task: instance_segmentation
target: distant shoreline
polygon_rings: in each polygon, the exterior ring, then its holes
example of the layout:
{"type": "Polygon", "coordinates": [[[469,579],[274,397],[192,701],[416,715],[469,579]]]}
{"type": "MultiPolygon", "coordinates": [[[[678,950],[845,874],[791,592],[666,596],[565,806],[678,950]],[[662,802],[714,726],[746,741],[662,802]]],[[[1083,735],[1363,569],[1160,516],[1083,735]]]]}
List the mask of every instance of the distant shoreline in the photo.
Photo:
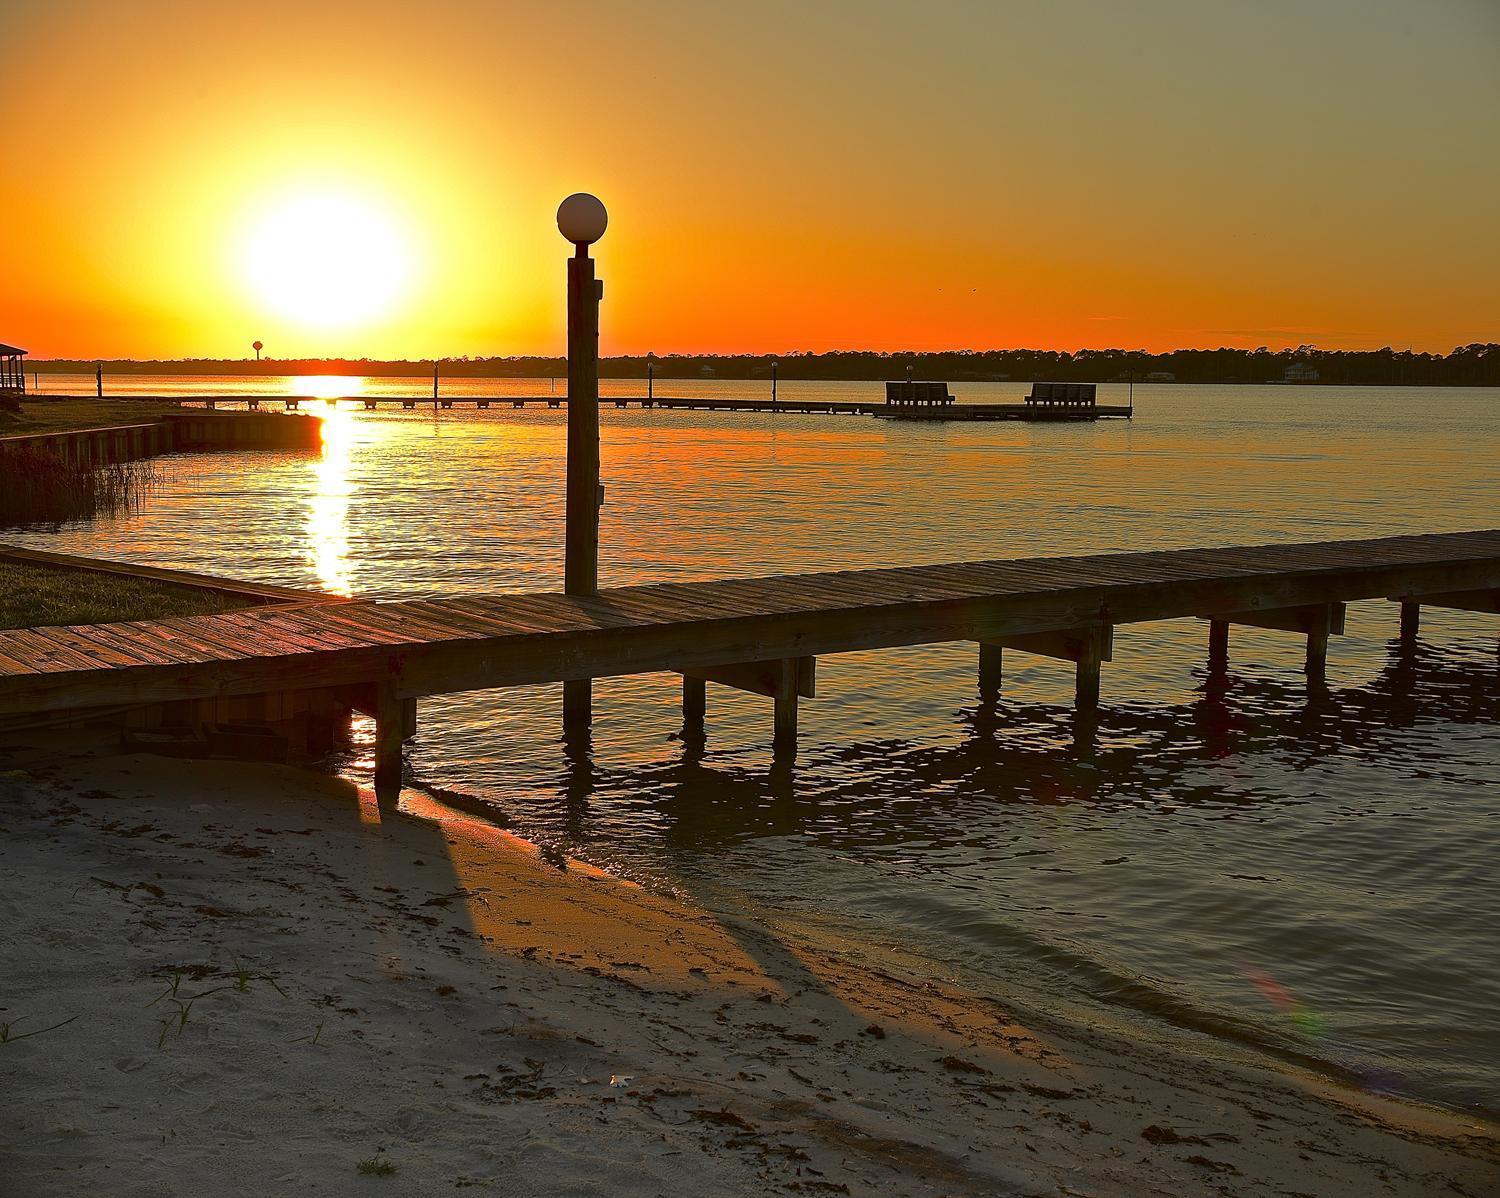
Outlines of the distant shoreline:
{"type": "MultiPolygon", "coordinates": [[[[1086,350],[1070,353],[1030,350],[953,351],[928,353],[857,351],[784,355],[622,355],[600,359],[601,378],[646,379],[649,370],[659,379],[769,380],[773,372],[782,381],[872,382],[913,377],[953,382],[1121,382],[1232,385],[1455,386],[1500,387],[1500,343],[1475,343],[1442,355],[1390,350],[1343,352],[1304,347],[1296,350],[1179,350],[1156,355],[1124,350],[1086,350]]],[[[431,378],[435,367],[443,378],[561,378],[568,372],[563,357],[517,356],[511,357],[378,360],[336,358],[248,359],[103,360],[105,375],[275,376],[315,374],[431,378]]],[[[28,374],[92,374],[100,363],[97,359],[38,359],[24,362],[28,374]]]]}

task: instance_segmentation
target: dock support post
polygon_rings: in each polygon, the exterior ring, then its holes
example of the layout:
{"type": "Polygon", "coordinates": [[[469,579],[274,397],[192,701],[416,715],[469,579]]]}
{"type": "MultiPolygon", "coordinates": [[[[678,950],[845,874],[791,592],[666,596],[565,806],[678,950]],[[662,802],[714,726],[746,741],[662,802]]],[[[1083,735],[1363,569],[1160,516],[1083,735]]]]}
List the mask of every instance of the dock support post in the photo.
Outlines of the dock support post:
{"type": "Polygon", "coordinates": [[[683,717],[684,726],[695,731],[701,731],[706,720],[706,682],[703,678],[684,675],[682,695],[683,717]]]}
{"type": "Polygon", "coordinates": [[[1075,663],[1075,701],[1080,711],[1091,712],[1097,708],[1100,696],[1101,663],[1112,659],[1113,628],[1105,622],[1063,631],[1020,634],[981,642],[980,680],[982,690],[992,694],[999,687],[1002,650],[1007,648],[1068,661],[1075,663]]]}
{"type": "Polygon", "coordinates": [[[1303,634],[1307,639],[1305,672],[1311,681],[1321,682],[1325,676],[1329,636],[1343,634],[1345,626],[1345,604],[1335,601],[1286,607],[1215,613],[1201,617],[1210,621],[1210,671],[1214,671],[1217,662],[1227,661],[1228,625],[1234,624],[1303,634]]]}
{"type": "Polygon", "coordinates": [[[1419,636],[1421,607],[1417,602],[1403,600],[1400,605],[1400,637],[1403,642],[1414,642],[1419,636]]]}
{"type": "Polygon", "coordinates": [[[1325,625],[1310,629],[1307,635],[1306,672],[1309,679],[1322,680],[1326,674],[1329,634],[1329,628],[1325,625]]]}
{"type": "Polygon", "coordinates": [[[1210,621],[1208,666],[1211,673],[1219,673],[1227,669],[1229,648],[1229,622],[1215,619],[1210,621]]]}
{"type": "Polygon", "coordinates": [[[779,662],[779,677],[777,691],[774,697],[774,724],[773,745],[775,752],[784,752],[795,748],[797,740],[798,710],[798,658],[789,658],[779,662]]]}
{"type": "Polygon", "coordinates": [[[1075,699],[1078,710],[1082,712],[1091,712],[1098,707],[1100,696],[1102,656],[1097,641],[1091,641],[1080,654],[1076,664],[1075,699]]]}
{"type": "Polygon", "coordinates": [[[565,730],[575,731],[589,728],[592,723],[592,679],[587,679],[564,681],[563,686],[563,722],[565,730]]]}
{"type": "Polygon", "coordinates": [[[713,666],[683,668],[683,699],[684,723],[689,729],[700,730],[706,710],[706,682],[711,682],[748,693],[771,697],[774,702],[774,741],[779,750],[795,744],[796,740],[799,696],[812,698],[816,696],[816,658],[811,656],[713,666]]]}
{"type": "Polygon", "coordinates": [[[1003,663],[1003,651],[1000,645],[981,641],[979,655],[979,686],[981,695],[990,695],[997,694],[1001,688],[1003,663]]]}
{"type": "Polygon", "coordinates": [[[376,731],[374,785],[377,800],[381,805],[393,804],[399,797],[402,778],[402,747],[409,728],[415,725],[415,700],[402,700],[392,679],[380,683],[377,689],[376,731]]]}

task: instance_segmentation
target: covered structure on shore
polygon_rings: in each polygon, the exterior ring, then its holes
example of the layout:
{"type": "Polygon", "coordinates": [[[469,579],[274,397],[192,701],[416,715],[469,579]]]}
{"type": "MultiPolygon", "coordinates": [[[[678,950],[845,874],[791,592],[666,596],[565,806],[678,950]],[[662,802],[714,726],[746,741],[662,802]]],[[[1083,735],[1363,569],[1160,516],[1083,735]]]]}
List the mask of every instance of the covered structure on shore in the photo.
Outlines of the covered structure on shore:
{"type": "Polygon", "coordinates": [[[25,392],[25,378],[23,360],[27,351],[16,346],[0,343],[0,408],[18,409],[25,392]]]}

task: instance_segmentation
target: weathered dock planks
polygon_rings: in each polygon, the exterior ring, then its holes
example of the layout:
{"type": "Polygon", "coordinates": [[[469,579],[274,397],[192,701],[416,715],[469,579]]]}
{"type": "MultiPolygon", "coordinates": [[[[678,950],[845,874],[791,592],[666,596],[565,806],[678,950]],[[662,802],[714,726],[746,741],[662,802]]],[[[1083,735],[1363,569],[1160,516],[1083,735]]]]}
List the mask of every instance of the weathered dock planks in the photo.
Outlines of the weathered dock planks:
{"type": "Polygon", "coordinates": [[[336,687],[360,688],[378,716],[379,783],[399,776],[399,744],[413,726],[412,701],[433,694],[661,671],[683,674],[686,719],[702,721],[706,681],[767,695],[775,700],[777,742],[783,745],[795,731],[796,699],[814,694],[814,659],[823,654],[960,640],[978,642],[981,686],[997,686],[1003,652],[1038,653],[1075,663],[1081,707],[1098,702],[1101,662],[1109,661],[1116,624],[1196,617],[1210,621],[1211,653],[1222,662],[1232,623],[1284,630],[1308,638],[1310,674],[1321,672],[1329,638],[1341,632],[1344,602],[1383,597],[1401,604],[1403,632],[1414,635],[1420,605],[1500,612],[1500,529],[1379,539],[1003,560],[607,589],[590,598],[551,593],[473,595],[416,601],[255,608],[231,613],[111,625],[0,631],[0,716],[336,687]]]}

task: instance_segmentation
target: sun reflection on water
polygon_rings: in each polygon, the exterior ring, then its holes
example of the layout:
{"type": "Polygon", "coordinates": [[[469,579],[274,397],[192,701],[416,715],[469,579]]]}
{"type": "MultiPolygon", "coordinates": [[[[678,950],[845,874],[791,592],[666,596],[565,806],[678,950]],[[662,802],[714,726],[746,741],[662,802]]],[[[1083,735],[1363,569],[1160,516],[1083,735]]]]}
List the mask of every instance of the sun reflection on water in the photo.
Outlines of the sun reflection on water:
{"type": "Polygon", "coordinates": [[[322,417],[322,453],[314,468],[314,488],[310,496],[307,521],[307,559],[325,590],[338,595],[351,595],[348,529],[348,508],[354,488],[348,478],[354,434],[353,413],[330,408],[322,417]]]}

